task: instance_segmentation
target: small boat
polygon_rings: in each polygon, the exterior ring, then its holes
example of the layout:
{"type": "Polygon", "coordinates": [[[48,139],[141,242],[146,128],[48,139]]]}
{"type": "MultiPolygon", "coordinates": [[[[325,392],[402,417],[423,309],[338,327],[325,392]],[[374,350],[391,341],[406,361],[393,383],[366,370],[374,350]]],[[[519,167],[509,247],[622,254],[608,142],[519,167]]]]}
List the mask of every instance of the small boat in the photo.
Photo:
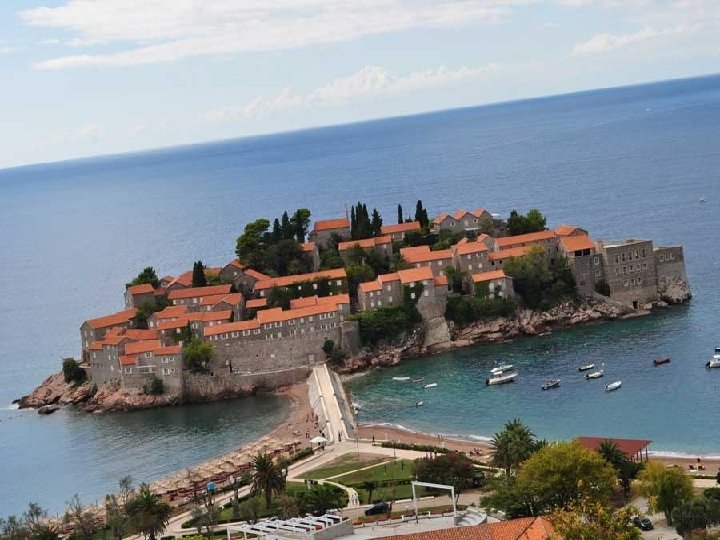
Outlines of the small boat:
{"type": "Polygon", "coordinates": [[[425,389],[437,387],[439,385],[436,383],[431,383],[423,385],[423,389],[424,387],[425,389]]]}
{"type": "Polygon", "coordinates": [[[659,366],[663,365],[668,364],[671,362],[671,358],[658,358],[653,360],[653,365],[655,366],[659,366]]]}
{"type": "Polygon", "coordinates": [[[401,382],[410,380],[410,377],[408,376],[399,376],[397,377],[393,377],[392,380],[397,381],[401,381],[401,382]]]}
{"type": "Polygon", "coordinates": [[[491,374],[495,375],[499,375],[505,372],[514,370],[514,365],[510,364],[501,364],[491,369],[491,374]]]}
{"type": "Polygon", "coordinates": [[[622,381],[616,381],[614,382],[609,384],[605,386],[605,391],[608,392],[616,390],[620,388],[622,384],[622,381]]]}
{"type": "Polygon", "coordinates": [[[720,368],[720,354],[715,354],[706,364],[706,368],[720,368]]]}
{"type": "Polygon", "coordinates": [[[418,407],[422,406],[423,405],[423,401],[419,401],[417,402],[416,402],[415,406],[418,407]]]}
{"type": "Polygon", "coordinates": [[[353,409],[357,410],[361,410],[363,408],[360,404],[353,402],[351,404],[353,408],[353,409]]]}
{"type": "Polygon", "coordinates": [[[486,386],[504,384],[514,382],[518,375],[517,371],[512,373],[498,375],[494,377],[486,379],[486,386]]]}
{"type": "Polygon", "coordinates": [[[558,388],[560,385],[560,379],[555,379],[557,380],[551,380],[547,381],[542,385],[541,389],[544,390],[548,390],[554,388],[558,388]]]}
{"type": "Polygon", "coordinates": [[[604,376],[604,370],[601,369],[585,375],[586,380],[594,379],[599,378],[604,376]]]}
{"type": "Polygon", "coordinates": [[[578,370],[580,372],[587,371],[593,369],[595,366],[594,362],[590,364],[584,365],[579,367],[578,370]]]}
{"type": "Polygon", "coordinates": [[[414,383],[419,383],[423,381],[424,381],[424,377],[415,377],[417,378],[413,378],[412,381],[414,383]]]}

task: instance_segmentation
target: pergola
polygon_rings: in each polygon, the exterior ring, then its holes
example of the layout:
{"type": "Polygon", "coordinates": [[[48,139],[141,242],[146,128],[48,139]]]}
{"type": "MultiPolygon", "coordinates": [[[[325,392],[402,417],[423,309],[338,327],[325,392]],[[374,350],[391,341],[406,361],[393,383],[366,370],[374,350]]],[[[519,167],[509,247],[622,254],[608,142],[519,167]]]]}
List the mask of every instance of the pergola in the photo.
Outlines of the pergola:
{"type": "Polygon", "coordinates": [[[227,530],[227,540],[239,540],[240,536],[236,533],[242,533],[244,540],[247,540],[249,534],[255,537],[262,537],[270,535],[276,537],[299,538],[303,538],[319,530],[325,529],[331,526],[336,525],[342,522],[342,516],[330,514],[326,514],[318,517],[311,516],[294,518],[286,520],[272,519],[253,524],[228,525],[227,530]]]}
{"type": "Polygon", "coordinates": [[[608,437],[587,437],[583,436],[576,439],[580,445],[593,451],[597,451],[602,443],[606,441],[611,441],[615,443],[620,451],[622,452],[631,460],[640,462],[648,460],[648,448],[652,441],[648,440],[623,439],[608,437]]]}

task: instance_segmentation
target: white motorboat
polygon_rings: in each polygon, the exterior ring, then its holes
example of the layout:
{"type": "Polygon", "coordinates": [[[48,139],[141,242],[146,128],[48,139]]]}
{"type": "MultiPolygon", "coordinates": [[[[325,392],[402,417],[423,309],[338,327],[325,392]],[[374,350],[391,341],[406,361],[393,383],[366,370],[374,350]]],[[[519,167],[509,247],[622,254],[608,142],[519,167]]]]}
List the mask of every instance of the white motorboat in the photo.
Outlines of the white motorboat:
{"type": "Polygon", "coordinates": [[[408,376],[399,376],[397,377],[393,377],[392,380],[397,381],[401,381],[401,382],[410,380],[410,377],[408,376]]]}
{"type": "Polygon", "coordinates": [[[616,390],[620,388],[622,384],[622,381],[616,381],[614,382],[609,384],[605,386],[605,391],[609,392],[612,391],[616,390]]]}
{"type": "Polygon", "coordinates": [[[510,364],[500,364],[491,369],[491,374],[495,375],[499,375],[506,372],[515,370],[514,369],[514,365],[510,364]]]}
{"type": "Polygon", "coordinates": [[[595,364],[593,363],[585,365],[579,367],[578,370],[579,372],[588,371],[595,368],[595,364]]]}
{"type": "Polygon", "coordinates": [[[419,401],[417,402],[416,402],[415,406],[418,407],[422,406],[423,405],[423,401],[419,401]]]}
{"type": "Polygon", "coordinates": [[[548,390],[554,388],[558,388],[560,385],[560,379],[555,379],[553,380],[549,380],[544,383],[543,384],[541,388],[543,390],[548,390]]]}
{"type": "Polygon", "coordinates": [[[439,385],[436,383],[431,383],[423,385],[423,389],[424,387],[425,389],[437,387],[439,385]]]}
{"type": "Polygon", "coordinates": [[[720,354],[715,354],[706,364],[706,368],[720,368],[720,354]]]}
{"type": "Polygon", "coordinates": [[[594,379],[599,378],[604,376],[604,370],[601,369],[585,375],[586,380],[594,379]]]}
{"type": "Polygon", "coordinates": [[[486,379],[486,386],[504,384],[513,382],[518,376],[517,371],[512,373],[502,374],[486,379]]]}

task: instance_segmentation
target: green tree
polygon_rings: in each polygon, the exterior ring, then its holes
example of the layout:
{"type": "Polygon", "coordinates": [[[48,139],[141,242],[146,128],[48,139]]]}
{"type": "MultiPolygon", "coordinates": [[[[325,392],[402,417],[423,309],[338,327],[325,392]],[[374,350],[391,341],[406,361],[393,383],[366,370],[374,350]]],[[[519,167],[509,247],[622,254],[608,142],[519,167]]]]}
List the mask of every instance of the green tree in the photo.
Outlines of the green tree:
{"type": "Polygon", "coordinates": [[[374,208],[372,213],[371,220],[371,226],[372,236],[376,237],[381,235],[381,230],[383,221],[378,210],[374,208]]]}
{"type": "Polygon", "coordinates": [[[290,221],[297,243],[303,243],[305,242],[309,227],[311,212],[305,208],[300,208],[295,211],[290,221]]]}
{"type": "Polygon", "coordinates": [[[390,262],[389,269],[391,272],[395,272],[409,268],[409,266],[402,255],[398,252],[394,252],[390,262]]]}
{"type": "Polygon", "coordinates": [[[423,207],[422,201],[418,200],[416,204],[415,219],[420,225],[422,229],[427,229],[429,225],[429,220],[427,211],[423,207]]]}
{"type": "Polygon", "coordinates": [[[83,506],[78,494],[75,494],[70,500],[66,502],[67,507],[63,518],[63,522],[70,526],[75,537],[80,540],[90,540],[98,527],[98,519],[95,514],[83,506]]]}
{"type": "Polygon", "coordinates": [[[377,481],[371,480],[367,480],[360,483],[359,487],[364,490],[367,491],[368,495],[367,502],[368,504],[372,503],[373,499],[372,495],[375,490],[378,486],[377,481]]]}
{"type": "Polygon", "coordinates": [[[404,222],[402,206],[401,204],[398,204],[397,209],[397,222],[398,224],[402,224],[404,222]]]}
{"type": "Polygon", "coordinates": [[[143,269],[133,281],[128,285],[151,284],[155,288],[159,288],[159,280],[155,270],[152,266],[148,266],[143,269]]]}
{"type": "Polygon", "coordinates": [[[137,495],[128,502],[127,507],[127,512],[131,522],[136,530],[149,540],[156,540],[156,536],[164,531],[168,524],[173,509],[166,503],[161,500],[158,495],[152,492],[148,485],[142,484],[137,495]]]}
{"type": "Polygon", "coordinates": [[[293,297],[291,293],[287,288],[274,286],[270,290],[268,294],[268,303],[267,301],[268,308],[274,308],[279,307],[285,310],[290,309],[290,304],[293,297]]]}
{"type": "Polygon", "coordinates": [[[202,371],[206,370],[209,363],[213,357],[214,351],[212,344],[193,338],[183,346],[183,355],[186,366],[193,371],[202,371]]]}
{"type": "Polygon", "coordinates": [[[672,510],[672,524],[675,526],[677,533],[684,537],[696,530],[704,531],[708,527],[720,525],[720,501],[713,499],[701,498],[694,500],[687,500],[682,502],[672,510]]]}
{"type": "Polygon", "coordinates": [[[264,217],[246,225],[243,234],[237,239],[236,248],[236,254],[239,260],[246,264],[255,268],[262,267],[262,259],[263,253],[267,246],[267,241],[266,234],[270,226],[270,222],[264,217]]]}
{"type": "Polygon", "coordinates": [[[29,536],[29,532],[26,527],[23,521],[14,515],[12,515],[6,518],[0,518],[0,539],[5,540],[27,540],[29,536]]]}
{"type": "Polygon", "coordinates": [[[125,476],[119,480],[119,493],[105,496],[105,503],[106,527],[110,529],[111,536],[117,540],[122,540],[128,531],[129,525],[129,519],[127,511],[127,504],[131,499],[133,492],[131,476],[125,476]]]}
{"type": "Polygon", "coordinates": [[[448,452],[433,458],[419,458],[413,462],[413,473],[418,480],[428,482],[454,486],[458,492],[471,486],[475,475],[475,470],[471,460],[464,453],[458,452],[448,452]]]}
{"type": "Polygon", "coordinates": [[[467,272],[463,271],[459,267],[454,265],[444,267],[444,272],[448,279],[448,282],[452,291],[456,293],[462,293],[464,279],[467,277],[467,272]]]}
{"type": "Polygon", "coordinates": [[[370,266],[363,264],[358,265],[354,264],[346,267],[348,286],[349,291],[352,296],[356,296],[359,284],[370,281],[376,278],[376,274],[370,266]]]}
{"type": "Polygon", "coordinates": [[[63,378],[66,383],[81,384],[87,379],[87,374],[77,361],[72,358],[64,358],[62,365],[63,378]]]}
{"type": "Polygon", "coordinates": [[[566,509],[557,509],[550,518],[556,533],[564,540],[639,540],[641,535],[638,529],[631,522],[631,517],[639,512],[631,506],[615,509],[604,506],[598,502],[582,499],[581,501],[573,503],[566,509]]]}
{"type": "Polygon", "coordinates": [[[273,493],[281,493],[284,488],[284,478],[282,472],[278,466],[268,454],[262,454],[258,453],[253,459],[252,464],[252,486],[251,493],[254,495],[264,494],[267,509],[271,506],[272,497],[273,493]]]}
{"type": "Polygon", "coordinates": [[[641,465],[630,460],[625,453],[621,451],[615,442],[611,440],[606,440],[601,442],[597,450],[600,455],[616,470],[622,486],[625,498],[629,497],[631,488],[631,482],[637,475],[641,468],[641,465]]]}
{"type": "Polygon", "coordinates": [[[648,499],[648,505],[651,510],[664,512],[668,524],[672,525],[672,511],[684,502],[693,500],[693,490],[692,479],[679,468],[671,468],[667,469],[659,462],[649,462],[639,475],[640,485],[640,490],[648,499]]]}
{"type": "Polygon", "coordinates": [[[522,463],[528,459],[536,449],[536,441],[535,436],[529,428],[519,419],[513,419],[505,424],[503,431],[494,434],[493,439],[491,444],[493,448],[492,463],[495,467],[503,468],[508,475],[522,463]]]}
{"type": "Polygon", "coordinates": [[[329,484],[317,484],[304,494],[301,503],[302,508],[307,512],[313,513],[316,515],[326,514],[328,510],[340,508],[344,505],[343,496],[343,492],[338,488],[329,484]]]}
{"type": "Polygon", "coordinates": [[[259,519],[261,507],[261,502],[259,497],[252,497],[240,503],[238,510],[239,517],[251,524],[255,524],[259,519]]]}
{"type": "Polygon", "coordinates": [[[596,452],[586,449],[576,442],[559,442],[547,446],[534,453],[520,466],[517,476],[517,490],[530,507],[534,515],[546,513],[556,508],[565,508],[586,498],[591,502],[607,502],[616,484],[616,472],[596,452]]]}
{"type": "Polygon", "coordinates": [[[504,266],[505,273],[513,278],[514,289],[528,307],[532,309],[547,308],[565,299],[576,295],[576,285],[567,260],[563,257],[557,257],[553,262],[549,261],[545,249],[540,246],[531,246],[525,255],[508,259],[504,266]]]}
{"type": "Polygon", "coordinates": [[[527,232],[537,232],[545,230],[546,226],[546,219],[544,215],[537,209],[531,209],[526,215],[527,232]]]}
{"type": "Polygon", "coordinates": [[[193,264],[192,283],[192,287],[203,287],[207,286],[207,281],[205,273],[205,268],[202,261],[197,261],[193,264]]]}

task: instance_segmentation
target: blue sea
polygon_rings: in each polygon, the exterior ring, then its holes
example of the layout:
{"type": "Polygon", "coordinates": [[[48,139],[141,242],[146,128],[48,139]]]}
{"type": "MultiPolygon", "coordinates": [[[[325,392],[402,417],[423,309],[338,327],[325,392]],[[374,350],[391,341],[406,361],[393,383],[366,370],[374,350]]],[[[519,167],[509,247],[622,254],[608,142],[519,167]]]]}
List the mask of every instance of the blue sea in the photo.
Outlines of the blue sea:
{"type": "Polygon", "coordinates": [[[432,213],[480,206],[502,214],[539,207],[553,224],[570,223],[587,227],[595,238],[649,237],[659,244],[683,244],[694,300],[689,304],[641,319],[597,325],[498,345],[481,346],[405,363],[394,370],[374,371],[349,383],[354,400],[364,404],[361,421],[398,424],[415,429],[487,438],[511,417],[523,417],[538,435],[549,439],[584,434],[652,438],[654,450],[720,455],[720,370],[709,372],[703,366],[720,339],[720,77],[714,76],[499,104],[157,151],[11,169],[0,172],[0,516],[21,511],[30,499],[57,513],[75,491],[89,502],[114,489],[118,478],[126,474],[150,480],[242,444],[287,416],[287,401],[274,396],[121,415],[82,415],[65,411],[48,417],[12,409],[9,404],[59,368],[61,357],[78,354],[81,321],[122,308],[122,286],[144,266],[153,265],[161,275],[189,270],[195,260],[218,266],[232,259],[236,238],[246,222],[301,207],[311,208],[314,218],[341,216],[349,205],[361,199],[394,221],[398,202],[410,213],[419,198],[432,213]],[[518,384],[489,389],[482,382],[495,359],[507,359],[522,367],[518,384]],[[579,378],[575,367],[588,361],[605,364],[606,380],[590,384],[579,378]],[[421,375],[439,385],[431,392],[390,381],[399,374],[421,375]],[[540,393],[539,382],[548,377],[562,377],[561,389],[540,393]],[[600,386],[613,379],[623,379],[623,389],[606,395],[600,386]],[[673,357],[672,365],[652,369],[649,361],[660,354],[673,357]],[[426,406],[410,407],[420,395],[426,406]]]}

